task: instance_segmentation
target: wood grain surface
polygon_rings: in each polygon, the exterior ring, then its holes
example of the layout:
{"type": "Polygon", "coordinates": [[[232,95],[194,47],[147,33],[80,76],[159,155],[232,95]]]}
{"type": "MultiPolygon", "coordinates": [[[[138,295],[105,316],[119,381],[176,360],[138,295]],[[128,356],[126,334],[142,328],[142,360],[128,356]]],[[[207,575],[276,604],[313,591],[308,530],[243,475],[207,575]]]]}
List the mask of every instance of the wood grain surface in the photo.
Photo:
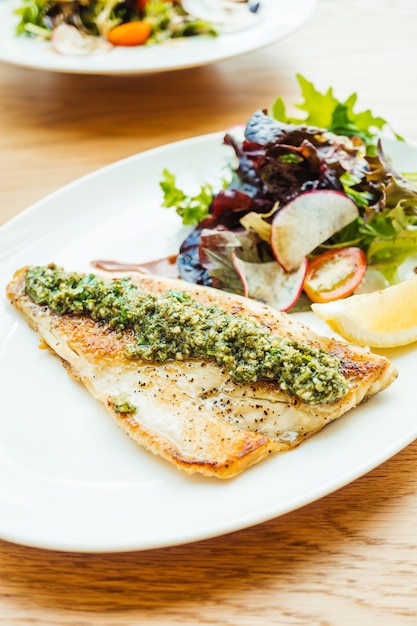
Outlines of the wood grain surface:
{"type": "MultiPolygon", "coordinates": [[[[107,555],[61,553],[0,542],[0,625],[5,626],[117,626],[149,625],[300,626],[416,626],[417,614],[417,443],[412,444],[383,465],[341,490],[295,512],[245,530],[206,541],[160,550],[107,555]]],[[[0,223],[4,223],[37,200],[79,177],[124,157],[176,140],[217,131],[246,120],[255,109],[268,106],[278,94],[291,104],[299,101],[296,73],[301,73],[323,90],[332,85],[340,98],[358,92],[358,105],[388,119],[398,133],[417,141],[417,2],[413,0],[319,0],[316,12],[308,23],[281,41],[253,53],[205,67],[146,76],[115,77],[57,74],[0,64],[0,223]]]]}

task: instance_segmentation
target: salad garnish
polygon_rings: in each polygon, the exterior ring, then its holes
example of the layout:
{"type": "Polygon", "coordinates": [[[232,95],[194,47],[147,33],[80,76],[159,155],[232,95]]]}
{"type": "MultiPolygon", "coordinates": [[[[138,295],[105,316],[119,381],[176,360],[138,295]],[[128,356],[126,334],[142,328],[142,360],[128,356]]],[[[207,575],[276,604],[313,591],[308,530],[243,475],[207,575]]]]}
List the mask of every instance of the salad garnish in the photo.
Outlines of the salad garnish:
{"type": "Polygon", "coordinates": [[[396,284],[402,280],[401,266],[413,257],[417,267],[417,188],[414,184],[415,175],[397,172],[384,152],[382,136],[388,131],[400,142],[403,138],[394,133],[385,119],[374,116],[370,110],[356,112],[357,95],[353,94],[344,101],[338,101],[331,88],[321,94],[307,78],[297,75],[304,101],[297,106],[305,116],[298,118],[288,115],[283,99],[278,97],[268,110],[257,110],[240,133],[233,129],[224,136],[224,143],[233,149],[234,155],[230,162],[226,182],[223,178],[216,187],[204,181],[199,192],[191,196],[177,186],[175,174],[164,169],[160,184],[163,194],[163,206],[175,208],[184,223],[194,227],[180,247],[177,264],[180,276],[188,281],[258,298],[284,310],[311,303],[317,291],[319,301],[347,296],[359,289],[367,290],[366,282],[371,275],[378,278],[378,286],[396,284]],[[313,288],[304,289],[304,281],[313,274],[307,270],[313,261],[321,273],[313,288]],[[266,280],[269,285],[292,286],[284,299],[272,287],[268,290],[261,286],[266,280]],[[295,259],[291,267],[285,259],[295,259]],[[321,263],[315,259],[326,254],[321,263]]]}
{"type": "Polygon", "coordinates": [[[134,46],[160,44],[168,40],[204,35],[211,37],[217,36],[223,29],[228,31],[243,28],[249,25],[258,11],[260,3],[252,0],[212,0],[208,3],[204,0],[22,0],[22,4],[15,12],[20,18],[17,28],[17,34],[51,40],[53,47],[62,54],[73,55],[91,54],[106,51],[116,46],[134,46]]]}

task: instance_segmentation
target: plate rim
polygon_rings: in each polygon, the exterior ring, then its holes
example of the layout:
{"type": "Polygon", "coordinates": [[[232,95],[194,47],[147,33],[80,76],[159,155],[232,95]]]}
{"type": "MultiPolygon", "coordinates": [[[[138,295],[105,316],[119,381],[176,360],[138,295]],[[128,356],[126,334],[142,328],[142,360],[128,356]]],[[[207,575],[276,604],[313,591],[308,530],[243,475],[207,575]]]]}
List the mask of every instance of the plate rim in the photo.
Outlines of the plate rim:
{"type": "MultiPolygon", "coordinates": [[[[113,67],[111,63],[104,62],[112,58],[107,55],[92,55],[81,57],[66,57],[53,52],[43,42],[21,38],[13,34],[13,7],[18,0],[5,0],[0,6],[0,35],[3,30],[0,40],[0,61],[26,68],[54,72],[89,75],[144,75],[195,68],[230,59],[264,48],[286,37],[303,26],[314,15],[319,0],[292,0],[301,4],[301,12],[294,11],[291,20],[280,29],[278,28],[275,35],[270,30],[270,24],[261,24],[259,29],[266,29],[267,36],[259,37],[257,42],[253,41],[247,46],[241,44],[236,35],[220,35],[215,40],[207,38],[208,52],[199,57],[199,45],[194,47],[194,43],[203,42],[203,38],[187,41],[186,45],[191,44],[191,55],[176,55],[176,48],[181,52],[181,42],[167,45],[168,54],[162,55],[163,61],[157,58],[162,52],[160,47],[157,55],[151,52],[155,58],[149,65],[140,65],[140,59],[132,64],[133,56],[149,50],[128,49],[116,50],[118,56],[113,67]],[[222,46],[210,45],[214,40],[218,44],[220,39],[225,51],[221,52],[222,46]],[[40,50],[43,45],[45,50],[40,50]]],[[[268,3],[268,10],[272,10],[279,16],[279,8],[275,4],[280,1],[285,10],[286,0],[262,0],[268,3]]],[[[286,9],[289,16],[292,9],[286,9]]]]}

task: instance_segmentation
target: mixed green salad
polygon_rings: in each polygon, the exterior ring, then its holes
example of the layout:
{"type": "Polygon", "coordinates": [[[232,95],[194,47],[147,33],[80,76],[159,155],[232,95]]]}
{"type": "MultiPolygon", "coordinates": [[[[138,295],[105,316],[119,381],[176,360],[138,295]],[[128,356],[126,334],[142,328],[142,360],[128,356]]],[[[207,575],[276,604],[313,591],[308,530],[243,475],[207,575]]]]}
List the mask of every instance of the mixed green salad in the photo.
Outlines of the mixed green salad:
{"type": "MultiPolygon", "coordinates": [[[[416,175],[397,172],[384,152],[381,136],[390,129],[385,119],[373,115],[369,110],[356,112],[357,95],[353,94],[342,102],[335,97],[332,88],[321,94],[309,80],[297,75],[304,102],[296,106],[303,112],[301,117],[290,116],[282,99],[278,97],[269,109],[256,111],[239,134],[234,130],[225,134],[224,143],[232,148],[235,156],[217,189],[205,182],[198,193],[192,196],[177,186],[175,173],[165,170],[160,185],[163,192],[163,206],[176,209],[184,224],[193,228],[180,247],[177,262],[180,276],[186,280],[253,297],[284,310],[314,302],[324,302],[346,297],[360,289],[371,273],[379,279],[378,286],[383,287],[402,281],[400,269],[407,260],[414,260],[411,271],[417,271],[417,213],[416,175]]],[[[391,131],[397,141],[404,140],[391,131]]]]}
{"type": "Polygon", "coordinates": [[[234,0],[226,5],[225,0],[212,0],[209,10],[203,0],[22,0],[21,6],[15,11],[19,17],[17,28],[17,34],[50,40],[58,52],[65,54],[86,54],[116,46],[133,46],[158,44],[170,39],[175,39],[200,35],[217,36],[223,20],[237,20],[244,10],[246,17],[257,12],[261,3],[250,0],[234,0]]]}

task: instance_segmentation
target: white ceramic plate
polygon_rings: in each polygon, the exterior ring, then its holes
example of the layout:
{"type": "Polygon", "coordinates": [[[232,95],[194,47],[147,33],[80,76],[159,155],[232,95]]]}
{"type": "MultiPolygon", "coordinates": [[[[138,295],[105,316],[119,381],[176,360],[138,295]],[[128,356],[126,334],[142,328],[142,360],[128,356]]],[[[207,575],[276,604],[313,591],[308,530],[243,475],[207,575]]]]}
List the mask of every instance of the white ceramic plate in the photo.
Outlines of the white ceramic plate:
{"type": "Polygon", "coordinates": [[[141,74],[187,68],[204,65],[259,49],[281,39],[298,28],[310,18],[315,9],[317,0],[263,0],[258,19],[254,19],[254,25],[242,31],[221,35],[215,38],[197,37],[160,45],[131,48],[115,48],[110,52],[94,56],[72,57],[60,55],[53,50],[50,43],[23,37],[17,37],[15,33],[17,18],[12,12],[20,4],[19,0],[4,0],[0,5],[0,60],[6,62],[22,66],[45,70],[87,74],[141,74]]]}
{"type": "MultiPolygon", "coordinates": [[[[108,413],[81,386],[72,380],[52,354],[38,348],[38,339],[4,297],[5,286],[15,270],[25,265],[55,262],[73,270],[91,270],[90,261],[97,258],[139,263],[176,252],[184,234],[175,211],[161,208],[159,183],[164,166],[178,175],[178,183],[191,191],[202,180],[214,181],[230,156],[229,148],[222,145],[222,134],[213,134],[152,150],[111,165],[66,187],[28,209],[0,229],[0,363],[1,381],[0,408],[0,537],[17,543],[53,549],[83,551],[127,551],[169,546],[221,535],[279,516],[315,500],[351,482],[398,452],[417,436],[417,398],[414,389],[416,346],[386,352],[398,366],[399,378],[389,389],[329,426],[294,450],[268,459],[231,481],[188,476],[136,445],[117,427],[108,413]]],[[[388,147],[399,169],[417,171],[417,148],[393,142],[388,147]]],[[[322,333],[330,332],[312,313],[298,316],[322,333]]]]}

